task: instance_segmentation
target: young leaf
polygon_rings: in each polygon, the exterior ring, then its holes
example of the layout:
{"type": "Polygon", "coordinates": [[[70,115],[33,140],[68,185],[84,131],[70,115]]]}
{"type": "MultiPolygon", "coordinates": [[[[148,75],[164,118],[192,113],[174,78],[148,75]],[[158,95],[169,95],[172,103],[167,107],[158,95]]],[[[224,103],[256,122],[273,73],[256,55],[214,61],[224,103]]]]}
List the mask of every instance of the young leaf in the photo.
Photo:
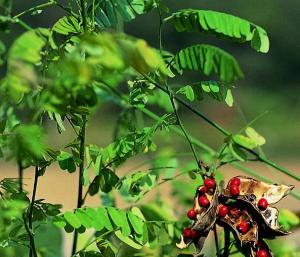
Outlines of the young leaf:
{"type": "Polygon", "coordinates": [[[266,31],[262,28],[248,21],[232,15],[224,13],[213,11],[207,10],[203,10],[185,9],[172,14],[173,15],[164,20],[173,20],[175,27],[178,32],[190,32],[195,31],[211,33],[217,35],[221,35],[239,42],[246,42],[250,41],[252,47],[259,52],[266,53],[269,49],[269,40],[266,31]]]}
{"type": "Polygon", "coordinates": [[[81,223],[80,219],[72,212],[65,212],[64,215],[65,220],[73,227],[77,229],[81,227],[82,224],[81,223]]]}
{"type": "Polygon", "coordinates": [[[259,134],[251,127],[247,127],[245,131],[246,135],[250,138],[255,142],[257,146],[261,146],[265,144],[266,142],[265,138],[259,134]]]}
{"type": "Polygon", "coordinates": [[[226,82],[231,82],[241,78],[243,78],[243,73],[238,63],[234,57],[220,48],[210,45],[206,45],[202,44],[200,45],[193,45],[189,47],[185,48],[181,50],[175,55],[173,65],[172,67],[180,73],[185,70],[194,70],[201,71],[204,75],[208,76],[214,74],[218,75],[221,81],[226,82]]]}
{"type": "Polygon", "coordinates": [[[118,238],[123,242],[129,246],[133,248],[138,250],[142,248],[144,246],[140,244],[129,237],[124,236],[121,232],[120,230],[119,230],[115,232],[115,234],[117,237],[118,238]]]}

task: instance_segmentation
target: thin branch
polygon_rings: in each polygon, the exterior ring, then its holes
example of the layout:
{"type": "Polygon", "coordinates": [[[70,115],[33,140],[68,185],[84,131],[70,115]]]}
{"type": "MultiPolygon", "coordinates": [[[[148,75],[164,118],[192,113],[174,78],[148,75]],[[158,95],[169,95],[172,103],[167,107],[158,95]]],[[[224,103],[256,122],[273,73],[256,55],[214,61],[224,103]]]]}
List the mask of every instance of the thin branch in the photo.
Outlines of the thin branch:
{"type": "MultiPolygon", "coordinates": [[[[33,213],[34,205],[36,197],[37,185],[38,185],[39,169],[37,165],[35,168],[35,173],[33,189],[31,202],[30,205],[28,216],[28,222],[29,228],[32,232],[33,225],[32,227],[33,221],[33,213]]],[[[33,254],[33,250],[31,247],[29,255],[31,257],[33,254]]],[[[32,239],[34,242],[34,235],[32,235],[32,239]]]]}
{"type": "Polygon", "coordinates": [[[216,251],[218,257],[220,255],[218,254],[220,250],[219,245],[218,235],[217,232],[216,228],[216,224],[214,224],[213,228],[214,236],[216,251]]]}
{"type": "MultiPolygon", "coordinates": [[[[267,183],[274,183],[274,182],[262,176],[258,173],[252,169],[249,168],[239,163],[231,163],[230,165],[244,172],[244,173],[254,177],[267,183]]],[[[189,137],[191,141],[194,145],[199,147],[199,148],[212,155],[217,155],[217,152],[212,148],[204,143],[193,137],[189,135],[189,137]]],[[[121,101],[116,101],[117,104],[124,107],[128,107],[128,101],[127,97],[123,95],[119,92],[106,83],[102,81],[101,83],[111,90],[121,101]]],[[[146,108],[142,107],[137,107],[139,110],[149,117],[156,121],[160,120],[160,117],[153,112],[146,108]]],[[[170,127],[170,130],[179,135],[183,137],[185,137],[183,133],[179,128],[175,127],[170,127]]],[[[300,194],[297,192],[293,192],[293,191],[289,194],[298,200],[300,200],[300,194]]]]}
{"type": "MultiPolygon", "coordinates": [[[[79,157],[81,161],[79,166],[78,191],[77,204],[77,208],[81,208],[83,203],[83,177],[84,169],[85,153],[84,155],[85,147],[85,134],[87,119],[86,115],[82,115],[82,119],[83,123],[79,134],[80,146],[79,153],[79,157]]],[[[74,236],[72,248],[72,255],[74,255],[76,251],[77,246],[78,232],[76,229],[74,232],[74,236]]]]}
{"type": "Polygon", "coordinates": [[[19,191],[20,193],[23,192],[23,169],[21,160],[19,158],[17,165],[18,163],[18,173],[19,187],[19,191]]]}
{"type": "Polygon", "coordinates": [[[23,220],[26,232],[27,232],[29,238],[30,248],[29,256],[31,256],[32,253],[33,255],[33,257],[38,257],[35,246],[34,238],[31,230],[28,226],[26,219],[26,215],[24,212],[23,216],[23,220]]]}
{"type": "Polygon", "coordinates": [[[231,242],[230,241],[230,230],[228,228],[224,228],[224,249],[223,256],[221,257],[228,257],[230,254],[230,246],[231,242]]]}
{"type": "MultiPolygon", "coordinates": [[[[261,155],[250,149],[239,145],[239,146],[247,151],[257,157],[258,161],[265,163],[283,173],[289,176],[298,181],[300,181],[300,176],[298,176],[287,169],[277,164],[261,155]]],[[[196,109],[184,101],[179,98],[175,96],[173,97],[181,104],[211,125],[216,128],[216,129],[227,137],[228,137],[232,134],[219,125],[211,120],[196,109]]],[[[161,90],[168,94],[168,91],[154,80],[150,77],[144,74],[142,74],[142,75],[157,87],[161,90]]]]}
{"type": "Polygon", "coordinates": [[[44,8],[51,6],[56,5],[56,1],[51,1],[44,3],[33,7],[23,11],[20,13],[12,17],[12,19],[16,19],[28,13],[32,13],[33,12],[41,9],[44,8]]]}

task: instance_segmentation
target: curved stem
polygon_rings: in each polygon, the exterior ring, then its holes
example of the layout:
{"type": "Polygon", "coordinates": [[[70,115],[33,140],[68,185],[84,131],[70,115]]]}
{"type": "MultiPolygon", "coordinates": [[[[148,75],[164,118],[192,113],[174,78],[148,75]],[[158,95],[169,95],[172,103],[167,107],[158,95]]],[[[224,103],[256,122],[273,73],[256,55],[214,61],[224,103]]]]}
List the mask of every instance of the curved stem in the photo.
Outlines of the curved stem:
{"type": "MultiPolygon", "coordinates": [[[[298,181],[300,181],[300,176],[298,176],[287,169],[279,165],[259,154],[252,150],[244,147],[240,145],[239,146],[247,151],[257,157],[258,161],[262,162],[270,166],[287,175],[298,181]]],[[[192,106],[187,103],[179,98],[175,96],[173,97],[181,104],[211,125],[216,128],[216,129],[227,137],[228,137],[232,134],[218,124],[214,122],[200,112],[192,106]]],[[[150,77],[144,74],[142,74],[142,75],[157,87],[161,90],[168,94],[167,90],[150,77]]]]}
{"type": "Polygon", "coordinates": [[[230,254],[230,246],[231,242],[230,241],[230,230],[228,228],[224,228],[224,249],[223,256],[221,257],[228,257],[230,254]]]}
{"type": "MultiPolygon", "coordinates": [[[[77,208],[81,208],[83,203],[83,182],[84,165],[85,157],[84,153],[85,149],[85,136],[86,124],[87,120],[86,115],[83,115],[82,118],[83,123],[79,134],[80,147],[79,148],[79,156],[81,163],[80,161],[79,170],[78,190],[77,204],[77,208]]],[[[78,231],[76,229],[74,232],[74,236],[72,248],[72,254],[73,256],[76,252],[78,235],[78,231]]]]}
{"type": "Polygon", "coordinates": [[[30,248],[29,256],[38,257],[35,246],[34,238],[32,232],[27,223],[26,219],[26,215],[24,212],[23,216],[23,220],[26,232],[27,232],[29,238],[30,248]]]}
{"type": "MultiPolygon", "coordinates": [[[[244,172],[244,173],[254,177],[263,181],[267,183],[274,183],[274,182],[264,177],[255,171],[239,163],[230,163],[230,165],[244,172]]],[[[208,153],[212,155],[217,155],[217,153],[214,149],[202,142],[195,138],[191,136],[189,136],[190,139],[193,144],[208,153]]],[[[111,87],[106,83],[102,81],[101,83],[106,87],[111,90],[111,92],[115,94],[121,101],[116,101],[117,104],[127,107],[128,100],[126,96],[123,95],[119,92],[113,88],[111,87]]],[[[153,112],[146,108],[142,107],[137,107],[139,110],[154,120],[159,121],[160,117],[153,112]]],[[[179,128],[175,127],[170,127],[170,130],[179,135],[184,137],[183,133],[179,128]]],[[[297,192],[293,192],[293,191],[290,193],[295,199],[300,200],[300,194],[297,192]]]]}
{"type": "Polygon", "coordinates": [[[38,5],[34,7],[28,9],[12,17],[12,19],[16,19],[28,13],[30,13],[43,8],[50,6],[56,5],[56,1],[49,1],[49,2],[38,5]]]}
{"type": "MultiPolygon", "coordinates": [[[[36,197],[37,185],[38,185],[39,169],[37,165],[35,168],[35,173],[33,189],[31,202],[29,211],[28,216],[28,225],[30,230],[32,231],[33,226],[33,213],[34,205],[36,197]]],[[[29,256],[32,256],[33,252],[33,250],[31,247],[30,251],[29,256]]],[[[34,235],[32,235],[32,239],[34,242],[34,235]]]]}

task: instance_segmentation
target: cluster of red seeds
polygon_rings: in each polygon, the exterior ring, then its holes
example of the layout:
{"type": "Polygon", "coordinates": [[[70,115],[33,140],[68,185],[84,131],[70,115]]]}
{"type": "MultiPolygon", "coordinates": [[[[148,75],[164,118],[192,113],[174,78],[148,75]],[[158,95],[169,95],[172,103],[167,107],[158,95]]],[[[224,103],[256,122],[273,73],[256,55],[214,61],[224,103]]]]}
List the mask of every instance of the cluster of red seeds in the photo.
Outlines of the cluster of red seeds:
{"type": "MultiPolygon", "coordinates": [[[[204,185],[199,187],[197,191],[199,196],[198,198],[198,202],[200,206],[204,208],[208,208],[210,206],[210,202],[206,194],[209,190],[214,190],[216,186],[216,184],[215,180],[211,178],[208,178],[204,180],[204,185]]],[[[186,239],[195,239],[199,236],[197,232],[189,228],[185,228],[183,231],[183,237],[186,239]]],[[[194,220],[197,218],[197,214],[198,214],[196,210],[192,208],[187,213],[188,218],[192,220],[194,220]]]]}
{"type": "MultiPolygon", "coordinates": [[[[198,201],[199,205],[203,208],[207,208],[210,206],[210,202],[207,196],[208,191],[212,192],[215,188],[216,184],[215,180],[211,178],[204,179],[204,185],[200,186],[197,190],[198,196],[198,201]]],[[[219,204],[217,214],[219,218],[224,218],[229,214],[234,217],[240,217],[244,211],[234,206],[230,207],[225,204],[219,204]]],[[[240,195],[240,186],[241,182],[238,177],[235,177],[230,180],[229,185],[229,190],[232,197],[235,198],[240,195]]],[[[238,232],[244,235],[252,228],[253,224],[252,220],[242,220],[236,227],[238,232]]],[[[270,256],[268,251],[261,242],[257,242],[255,246],[256,252],[256,257],[268,257],[270,256]]],[[[190,228],[185,228],[183,231],[183,236],[185,239],[189,239],[193,240],[198,238],[199,236],[198,232],[190,228]]],[[[257,207],[261,210],[266,210],[268,206],[268,202],[265,198],[261,198],[257,203],[257,207]]],[[[192,220],[196,220],[198,214],[196,210],[192,208],[187,213],[188,218],[192,220]]]]}

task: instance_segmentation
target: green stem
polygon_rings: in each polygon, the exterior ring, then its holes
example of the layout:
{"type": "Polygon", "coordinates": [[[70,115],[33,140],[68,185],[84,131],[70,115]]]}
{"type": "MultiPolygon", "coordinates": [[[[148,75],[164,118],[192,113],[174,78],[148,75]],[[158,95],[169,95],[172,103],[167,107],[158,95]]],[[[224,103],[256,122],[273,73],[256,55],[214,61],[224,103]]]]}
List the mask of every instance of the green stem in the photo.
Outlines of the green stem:
{"type": "MultiPolygon", "coordinates": [[[[37,165],[35,168],[35,173],[33,189],[31,202],[28,217],[28,225],[30,230],[32,231],[33,225],[33,213],[34,205],[36,197],[37,185],[38,185],[39,169],[37,165]]],[[[30,257],[32,257],[34,253],[33,254],[33,250],[31,247],[29,254],[30,257]]],[[[32,233],[32,239],[34,243],[34,236],[32,233]]]]}
{"type": "MultiPolygon", "coordinates": [[[[242,149],[243,148],[250,153],[257,157],[258,161],[262,162],[270,166],[287,175],[293,178],[298,181],[300,181],[300,176],[298,176],[287,169],[279,165],[259,154],[252,150],[239,145],[242,149]]],[[[211,120],[196,109],[195,108],[179,98],[175,96],[173,97],[181,104],[211,125],[216,128],[216,129],[227,137],[228,137],[232,134],[219,125],[211,120]]],[[[142,75],[161,90],[168,94],[167,90],[150,77],[144,74],[142,75]]]]}
{"type": "MultiPolygon", "coordinates": [[[[274,183],[273,181],[269,180],[253,170],[239,163],[231,163],[230,165],[240,170],[249,175],[254,177],[267,183],[274,183]]],[[[218,154],[214,149],[195,138],[191,136],[189,136],[190,139],[193,144],[208,153],[215,156],[218,154]]],[[[116,103],[124,107],[128,103],[128,99],[115,89],[111,87],[106,83],[102,81],[101,83],[109,89],[113,93],[119,98],[122,100],[116,103]]],[[[154,120],[159,121],[160,117],[151,111],[143,107],[137,107],[139,110],[154,120]]],[[[184,137],[183,133],[179,128],[175,127],[170,127],[170,130],[179,135],[184,137]]],[[[291,195],[298,200],[300,200],[300,194],[297,192],[293,192],[292,190],[291,195]]]]}
{"type": "Polygon", "coordinates": [[[12,19],[16,19],[28,13],[30,13],[43,8],[50,6],[56,5],[56,1],[49,1],[49,2],[38,5],[34,7],[28,9],[12,17],[12,19]]]}
{"type": "Polygon", "coordinates": [[[86,31],[87,33],[87,23],[86,8],[86,0],[80,0],[81,13],[82,19],[82,25],[85,33],[86,31]]]}
{"type": "Polygon", "coordinates": [[[38,257],[35,246],[34,238],[32,232],[32,231],[29,227],[26,220],[26,215],[24,212],[23,216],[23,220],[26,232],[27,232],[29,238],[30,248],[29,256],[31,256],[32,253],[33,255],[33,257],[38,257]]]}
{"type": "Polygon", "coordinates": [[[217,256],[219,255],[219,251],[220,251],[219,247],[219,243],[218,236],[216,228],[216,224],[215,223],[213,227],[214,237],[216,250],[217,256]]]}
{"type": "MultiPolygon", "coordinates": [[[[79,152],[80,163],[79,168],[79,172],[78,191],[77,204],[77,208],[81,208],[83,203],[83,181],[84,165],[85,157],[84,153],[85,149],[85,134],[87,119],[86,115],[83,115],[82,118],[83,123],[79,134],[80,147],[79,152]]],[[[76,252],[78,235],[78,231],[76,229],[74,232],[74,236],[72,248],[72,254],[73,256],[76,252]]]]}
{"type": "Polygon", "coordinates": [[[223,256],[221,257],[228,257],[230,254],[230,246],[231,242],[230,241],[230,230],[228,228],[224,228],[224,249],[223,256]]]}
{"type": "Polygon", "coordinates": [[[23,169],[21,160],[18,160],[18,171],[19,187],[19,192],[22,193],[23,191],[23,169]]]}

